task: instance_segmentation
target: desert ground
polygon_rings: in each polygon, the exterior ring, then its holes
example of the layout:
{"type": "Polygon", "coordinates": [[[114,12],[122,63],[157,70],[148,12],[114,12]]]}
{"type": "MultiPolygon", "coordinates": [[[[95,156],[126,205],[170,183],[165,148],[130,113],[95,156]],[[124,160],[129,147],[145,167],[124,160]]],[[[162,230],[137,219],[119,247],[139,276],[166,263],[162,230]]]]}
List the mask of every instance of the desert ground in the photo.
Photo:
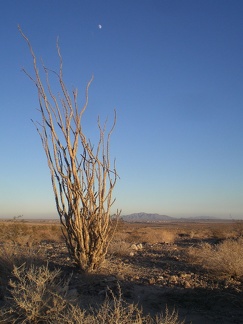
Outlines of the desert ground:
{"type": "MultiPolygon", "coordinates": [[[[44,275],[36,269],[43,267],[52,271],[58,271],[61,278],[57,287],[65,287],[65,298],[72,300],[83,310],[88,314],[90,309],[96,309],[109,298],[113,299],[113,306],[120,308],[120,299],[127,305],[134,305],[134,309],[139,309],[144,317],[156,318],[156,314],[168,314],[166,321],[158,318],[156,323],[193,323],[197,324],[236,323],[243,323],[243,221],[180,221],[153,223],[129,223],[121,221],[111,243],[106,260],[97,273],[89,274],[83,274],[73,264],[70,258],[64,242],[58,221],[32,221],[16,220],[12,221],[2,220],[0,224],[0,302],[2,310],[2,323],[22,323],[40,323],[49,322],[39,318],[31,320],[29,307],[33,310],[31,303],[37,303],[33,296],[27,296],[23,306],[18,300],[22,298],[23,291],[31,288],[25,284],[32,281],[26,274],[32,268],[40,277],[44,275]]],[[[155,323],[148,320],[139,322],[135,320],[119,320],[113,323],[155,323]]],[[[100,317],[97,323],[106,323],[105,319],[100,317]]],[[[48,320],[47,310],[45,315],[48,320]]]]}

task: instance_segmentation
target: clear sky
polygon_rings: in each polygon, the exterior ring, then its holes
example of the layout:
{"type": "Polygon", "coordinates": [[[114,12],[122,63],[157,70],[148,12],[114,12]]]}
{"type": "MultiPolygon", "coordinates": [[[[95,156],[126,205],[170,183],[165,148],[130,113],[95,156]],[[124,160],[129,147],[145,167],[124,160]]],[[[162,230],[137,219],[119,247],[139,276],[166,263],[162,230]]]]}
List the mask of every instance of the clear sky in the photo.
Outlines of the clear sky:
{"type": "Polygon", "coordinates": [[[243,0],[43,0],[1,1],[0,3],[0,93],[0,145],[1,149],[0,168],[0,217],[52,217],[56,215],[55,206],[47,164],[40,140],[31,119],[38,120],[38,101],[35,87],[20,69],[24,67],[31,72],[31,59],[28,49],[17,28],[18,23],[30,40],[38,58],[42,58],[47,66],[53,69],[57,68],[56,40],[58,35],[64,63],[64,78],[70,91],[76,86],[79,90],[81,107],[85,85],[93,73],[94,81],[90,90],[90,102],[84,122],[88,135],[92,138],[98,114],[104,119],[108,116],[112,119],[114,107],[117,111],[118,119],[111,146],[111,157],[116,157],[120,179],[115,190],[116,208],[122,209],[122,215],[137,212],[159,213],[178,217],[203,215],[238,218],[243,218],[243,0]]]}

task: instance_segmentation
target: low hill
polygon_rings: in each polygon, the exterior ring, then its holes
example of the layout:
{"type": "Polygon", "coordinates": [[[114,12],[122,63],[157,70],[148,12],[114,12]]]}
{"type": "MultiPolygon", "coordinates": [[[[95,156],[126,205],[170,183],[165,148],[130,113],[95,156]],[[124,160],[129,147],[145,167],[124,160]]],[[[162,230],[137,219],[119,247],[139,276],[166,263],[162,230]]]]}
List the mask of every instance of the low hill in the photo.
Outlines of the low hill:
{"type": "Polygon", "coordinates": [[[135,213],[121,216],[121,217],[124,221],[133,222],[153,222],[166,221],[170,221],[175,220],[175,218],[165,215],[164,215],[149,213],[139,212],[141,213],[135,213]]]}

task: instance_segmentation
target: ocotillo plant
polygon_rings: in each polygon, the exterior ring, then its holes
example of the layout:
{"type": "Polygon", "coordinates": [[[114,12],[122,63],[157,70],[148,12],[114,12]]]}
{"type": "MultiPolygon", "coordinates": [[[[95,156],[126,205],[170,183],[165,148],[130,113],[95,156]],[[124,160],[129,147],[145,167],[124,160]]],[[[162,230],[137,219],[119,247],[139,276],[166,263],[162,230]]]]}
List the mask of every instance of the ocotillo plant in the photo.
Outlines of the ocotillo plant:
{"type": "MultiPolygon", "coordinates": [[[[41,63],[45,76],[43,82],[39,72],[36,56],[29,40],[19,26],[19,31],[27,43],[32,57],[34,72],[33,76],[23,69],[26,74],[34,83],[37,89],[40,109],[41,121],[34,123],[40,136],[50,172],[55,201],[67,247],[72,258],[76,265],[86,272],[95,271],[103,261],[107,253],[107,249],[114,230],[110,213],[113,202],[112,193],[118,178],[115,163],[111,166],[109,149],[111,135],[116,123],[116,112],[115,112],[113,124],[110,130],[106,133],[106,123],[102,126],[98,118],[99,137],[97,145],[93,145],[83,132],[82,119],[88,104],[88,93],[93,77],[88,83],[86,89],[86,99],[82,109],[78,105],[78,90],[73,90],[70,96],[63,78],[63,62],[59,46],[57,41],[57,51],[59,62],[59,72],[54,72],[41,63]],[[49,78],[50,74],[55,75],[59,88],[59,95],[55,94],[49,78]]],[[[115,216],[119,216],[118,210],[115,216]]]]}

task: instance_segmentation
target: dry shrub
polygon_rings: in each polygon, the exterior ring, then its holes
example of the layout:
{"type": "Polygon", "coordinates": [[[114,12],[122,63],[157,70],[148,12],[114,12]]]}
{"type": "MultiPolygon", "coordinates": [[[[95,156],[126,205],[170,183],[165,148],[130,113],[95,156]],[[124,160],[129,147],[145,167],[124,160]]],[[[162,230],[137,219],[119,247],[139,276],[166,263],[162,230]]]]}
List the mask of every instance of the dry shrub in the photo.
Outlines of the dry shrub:
{"type": "Polygon", "coordinates": [[[144,233],[142,237],[142,240],[145,242],[153,244],[158,243],[172,243],[174,242],[176,238],[176,234],[175,232],[161,229],[158,229],[148,228],[144,233]]]}
{"type": "Polygon", "coordinates": [[[179,320],[178,312],[174,309],[170,312],[166,306],[165,314],[160,314],[155,317],[155,320],[151,319],[153,320],[150,322],[148,320],[148,323],[159,324],[183,324],[185,323],[184,319],[183,321],[179,320]]]}
{"type": "Polygon", "coordinates": [[[113,242],[114,240],[119,241],[130,242],[130,238],[131,234],[129,232],[121,231],[116,230],[114,235],[113,238],[113,242]]]}
{"type": "Polygon", "coordinates": [[[118,229],[115,233],[110,244],[108,248],[108,254],[116,256],[127,256],[131,250],[130,248],[131,246],[130,237],[129,233],[122,231],[124,230],[118,229]]]}
{"type": "Polygon", "coordinates": [[[161,314],[153,318],[149,315],[143,316],[142,310],[136,305],[125,302],[122,298],[120,287],[118,285],[118,297],[110,289],[109,296],[105,300],[103,304],[95,309],[82,310],[74,300],[70,300],[68,292],[69,279],[65,281],[60,278],[61,273],[59,269],[52,271],[49,270],[47,265],[39,267],[34,266],[28,267],[23,265],[19,267],[14,266],[13,274],[13,278],[10,282],[10,297],[8,297],[8,302],[0,311],[0,323],[51,323],[70,324],[74,323],[79,324],[156,324],[174,324],[185,323],[179,321],[178,314],[174,309],[171,313],[166,309],[165,315],[161,314]]]}
{"type": "Polygon", "coordinates": [[[206,222],[198,223],[194,222],[196,223],[189,223],[183,224],[183,226],[178,229],[181,236],[184,235],[184,237],[187,237],[193,239],[215,239],[222,240],[231,238],[235,238],[239,237],[239,226],[232,223],[208,223],[206,222]]]}
{"type": "Polygon", "coordinates": [[[177,236],[176,232],[172,230],[167,230],[149,227],[144,227],[146,228],[141,228],[130,230],[132,231],[127,231],[125,241],[129,242],[130,243],[144,243],[144,242],[152,244],[159,243],[173,243],[175,240],[177,236]]]}
{"type": "Polygon", "coordinates": [[[46,259],[45,251],[41,248],[35,247],[22,246],[10,243],[8,244],[1,245],[0,252],[0,297],[6,294],[8,280],[12,276],[12,272],[15,266],[19,266],[24,263],[29,266],[32,264],[40,265],[44,263],[46,259]]]}
{"type": "Polygon", "coordinates": [[[133,243],[139,243],[143,242],[142,235],[142,233],[137,230],[131,230],[133,231],[128,231],[127,234],[126,242],[128,242],[132,244],[133,243]]]}
{"type": "Polygon", "coordinates": [[[93,316],[89,318],[91,324],[127,324],[183,324],[184,321],[180,322],[178,314],[174,309],[172,312],[168,312],[168,308],[166,308],[165,314],[159,314],[154,318],[149,315],[144,316],[141,308],[137,305],[133,303],[128,303],[123,300],[121,291],[118,285],[118,296],[115,296],[111,289],[109,292],[112,298],[107,298],[103,304],[97,312],[93,311],[93,316]]]}
{"type": "Polygon", "coordinates": [[[45,259],[45,252],[43,249],[36,246],[29,247],[28,245],[22,246],[17,244],[13,244],[9,243],[10,244],[4,244],[1,246],[0,253],[0,269],[2,276],[8,278],[13,270],[15,266],[19,266],[23,264],[24,263],[27,265],[35,264],[37,265],[42,263],[45,259]]]}
{"type": "Polygon", "coordinates": [[[193,228],[188,232],[189,231],[185,231],[189,236],[190,239],[199,239],[201,240],[206,239],[211,237],[212,235],[211,231],[209,229],[201,228],[193,228]]]}
{"type": "Polygon", "coordinates": [[[200,263],[203,267],[218,273],[222,274],[226,274],[232,276],[243,276],[243,261],[242,257],[243,253],[243,239],[242,237],[237,240],[228,239],[217,245],[211,245],[207,243],[202,244],[199,248],[192,248],[189,250],[189,254],[196,263],[200,263]]]}
{"type": "Polygon", "coordinates": [[[220,228],[215,228],[211,229],[211,237],[215,239],[223,240],[228,239],[233,239],[237,237],[238,236],[236,231],[234,229],[230,228],[226,228],[226,230],[223,226],[222,228],[218,227],[220,228]]]}
{"type": "Polygon", "coordinates": [[[107,323],[117,323],[121,324],[134,323],[143,323],[144,318],[141,309],[139,309],[137,305],[133,304],[126,303],[122,298],[121,290],[119,285],[118,288],[118,297],[110,290],[109,291],[111,298],[107,298],[98,311],[93,311],[93,321],[90,323],[98,324],[102,323],[106,324],[107,323]]]}
{"type": "Polygon", "coordinates": [[[58,322],[59,314],[65,314],[68,308],[68,304],[64,298],[69,284],[60,280],[60,270],[49,271],[47,264],[40,267],[32,266],[28,268],[25,264],[19,267],[14,266],[13,273],[14,278],[10,280],[9,284],[10,288],[10,296],[8,299],[8,305],[3,312],[4,319],[11,323],[19,322],[20,323],[38,323],[42,322],[47,323],[58,322]]]}
{"type": "Polygon", "coordinates": [[[130,243],[117,239],[119,240],[113,240],[109,246],[108,251],[108,252],[110,255],[119,256],[127,256],[129,253],[131,249],[130,248],[131,244],[128,244],[130,243]]]}
{"type": "Polygon", "coordinates": [[[243,237],[243,223],[240,223],[240,222],[236,224],[236,228],[235,231],[237,236],[239,237],[243,237]]]}

